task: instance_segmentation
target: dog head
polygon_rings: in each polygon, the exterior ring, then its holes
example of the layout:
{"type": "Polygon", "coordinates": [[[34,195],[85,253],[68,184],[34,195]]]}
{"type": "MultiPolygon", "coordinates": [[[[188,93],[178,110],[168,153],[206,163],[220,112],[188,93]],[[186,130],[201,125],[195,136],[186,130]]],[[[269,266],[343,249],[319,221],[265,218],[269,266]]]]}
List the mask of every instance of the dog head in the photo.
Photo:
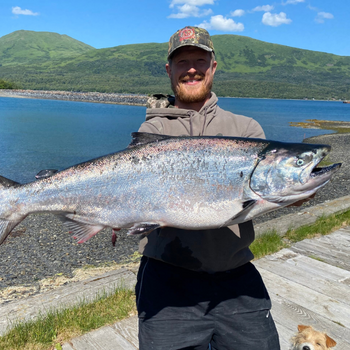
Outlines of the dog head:
{"type": "Polygon", "coordinates": [[[292,350],[328,350],[335,346],[336,342],[325,333],[314,330],[312,326],[298,325],[298,332],[292,339],[292,346],[293,344],[292,350]]]}

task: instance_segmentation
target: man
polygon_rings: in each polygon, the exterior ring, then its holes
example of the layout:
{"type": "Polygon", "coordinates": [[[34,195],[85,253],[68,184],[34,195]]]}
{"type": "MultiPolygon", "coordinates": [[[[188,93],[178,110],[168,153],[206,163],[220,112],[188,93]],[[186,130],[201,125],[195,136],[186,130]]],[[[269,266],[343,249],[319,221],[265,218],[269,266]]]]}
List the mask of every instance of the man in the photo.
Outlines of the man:
{"type": "MultiPolygon", "coordinates": [[[[254,232],[252,222],[242,224],[214,230],[189,231],[172,228],[165,228],[154,231],[141,241],[140,250],[143,255],[138,275],[136,294],[139,317],[139,341],[141,350],[155,349],[159,350],[186,349],[207,350],[210,344],[212,350],[232,349],[237,350],[279,350],[278,335],[270,313],[271,303],[267,292],[259,273],[250,262],[254,258],[248,247],[254,241],[254,232]]],[[[166,68],[175,97],[156,95],[150,102],[151,108],[147,108],[146,119],[138,131],[178,136],[183,135],[197,136],[214,135],[264,138],[264,132],[258,123],[252,119],[222,110],[217,104],[218,99],[211,90],[213,79],[217,65],[214,54],[214,48],[208,32],[203,29],[194,27],[186,27],[176,32],[170,39],[166,68]]]]}

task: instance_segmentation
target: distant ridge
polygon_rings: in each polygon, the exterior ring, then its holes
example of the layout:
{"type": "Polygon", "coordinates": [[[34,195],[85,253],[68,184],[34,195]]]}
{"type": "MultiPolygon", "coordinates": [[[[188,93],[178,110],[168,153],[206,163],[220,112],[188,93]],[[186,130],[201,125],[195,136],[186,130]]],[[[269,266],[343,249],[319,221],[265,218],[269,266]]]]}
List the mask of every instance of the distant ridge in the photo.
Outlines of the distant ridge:
{"type": "MultiPolygon", "coordinates": [[[[26,89],[84,91],[151,94],[156,93],[171,93],[169,80],[165,71],[167,52],[167,43],[152,43],[125,45],[102,49],[97,49],[67,36],[55,33],[24,31],[17,31],[0,38],[0,79],[10,81],[26,89]]],[[[238,35],[214,35],[213,39],[218,67],[214,83],[214,91],[220,96],[245,97],[315,99],[350,100],[350,57],[299,49],[265,42],[238,35]]]]}

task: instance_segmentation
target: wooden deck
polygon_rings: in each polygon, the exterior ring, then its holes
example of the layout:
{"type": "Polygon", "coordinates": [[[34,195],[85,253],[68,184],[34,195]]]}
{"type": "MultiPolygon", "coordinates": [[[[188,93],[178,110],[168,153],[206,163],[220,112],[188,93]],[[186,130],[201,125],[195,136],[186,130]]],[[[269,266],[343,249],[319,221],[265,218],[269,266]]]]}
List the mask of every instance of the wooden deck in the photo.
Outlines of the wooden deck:
{"type": "MultiPolygon", "coordinates": [[[[336,231],[330,235],[300,242],[273,255],[268,256],[254,262],[263,277],[273,303],[272,313],[279,332],[282,350],[289,350],[289,339],[296,333],[298,324],[311,325],[315,328],[326,333],[336,341],[337,345],[333,350],[350,350],[350,227],[336,231]]],[[[73,340],[63,346],[63,350],[102,350],[115,349],[133,350],[137,349],[137,317],[133,317],[113,325],[105,327],[73,340]]]]}
{"type": "Polygon", "coordinates": [[[279,332],[282,350],[288,350],[289,339],[297,330],[297,324],[312,325],[315,329],[325,332],[337,342],[336,350],[350,350],[350,227],[336,232],[330,235],[310,240],[306,240],[297,243],[289,249],[285,249],[275,254],[256,261],[255,265],[263,277],[273,303],[272,313],[279,332]]]}

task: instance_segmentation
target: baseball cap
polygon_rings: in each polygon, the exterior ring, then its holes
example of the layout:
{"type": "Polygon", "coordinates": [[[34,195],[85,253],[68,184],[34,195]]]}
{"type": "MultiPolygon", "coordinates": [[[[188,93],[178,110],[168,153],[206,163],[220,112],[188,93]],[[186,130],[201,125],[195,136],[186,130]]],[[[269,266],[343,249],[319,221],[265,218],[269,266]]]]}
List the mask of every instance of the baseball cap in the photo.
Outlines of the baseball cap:
{"type": "Polygon", "coordinates": [[[214,52],[214,47],[211,39],[209,33],[205,29],[197,27],[188,26],[179,30],[174,34],[171,37],[169,41],[168,54],[168,60],[174,52],[174,51],[184,46],[195,46],[210,52],[214,52]]]}

